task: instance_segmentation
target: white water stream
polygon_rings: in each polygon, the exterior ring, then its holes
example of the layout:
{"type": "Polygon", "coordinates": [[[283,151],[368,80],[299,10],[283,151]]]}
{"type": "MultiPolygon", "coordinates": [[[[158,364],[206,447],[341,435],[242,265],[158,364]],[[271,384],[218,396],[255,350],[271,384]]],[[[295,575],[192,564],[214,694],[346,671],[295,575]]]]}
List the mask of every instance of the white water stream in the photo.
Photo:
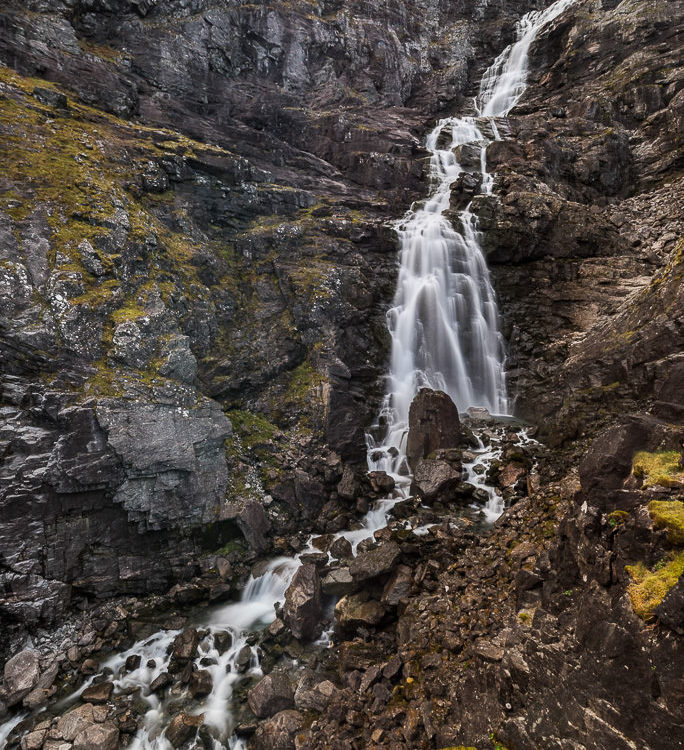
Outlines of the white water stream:
{"type": "MultiPolygon", "coordinates": [[[[486,148],[491,141],[499,138],[496,118],[506,116],[524,91],[529,47],[541,28],[571,5],[574,0],[557,0],[546,11],[529,13],[519,21],[518,41],[504,50],[484,75],[476,102],[477,116],[442,119],[428,136],[426,145],[431,154],[431,194],[421,206],[412,209],[398,226],[401,248],[398,284],[394,304],[387,317],[393,343],[387,393],[381,412],[379,428],[385,436],[377,442],[368,435],[368,468],[385,471],[398,482],[395,496],[375,504],[358,529],[339,533],[356,546],[385,525],[392,506],[408,494],[410,479],[404,455],[410,403],[421,386],[447,391],[460,410],[479,405],[498,415],[508,413],[504,366],[504,344],[499,328],[496,301],[479,241],[477,219],[468,206],[458,214],[457,228],[446,218],[452,183],[467,170],[478,176],[481,193],[491,193],[493,178],[486,172],[486,148]]],[[[251,634],[274,621],[274,605],[284,602],[285,592],[300,564],[299,556],[274,559],[261,576],[248,582],[239,601],[213,611],[200,644],[196,665],[211,672],[214,688],[197,709],[214,736],[214,750],[244,750],[245,742],[234,735],[234,719],[230,706],[234,685],[243,678],[238,663],[251,648],[247,674],[261,675],[257,650],[248,644],[251,634]],[[223,651],[219,642],[227,633],[231,645],[223,651]]],[[[164,735],[175,702],[150,692],[150,684],[169,667],[169,646],[179,631],[162,631],[102,663],[102,669],[111,671],[117,692],[137,688],[148,707],[143,725],[130,746],[133,750],[170,750],[171,745],[164,735]],[[140,667],[127,673],[123,670],[127,657],[136,654],[142,656],[140,667]]],[[[492,521],[503,511],[503,503],[466,465],[475,484],[491,493],[485,513],[492,521]]],[[[0,750],[6,746],[8,736],[21,717],[14,717],[0,727],[0,750]]],[[[496,457],[496,449],[481,448],[476,460],[483,463],[496,457]]]]}

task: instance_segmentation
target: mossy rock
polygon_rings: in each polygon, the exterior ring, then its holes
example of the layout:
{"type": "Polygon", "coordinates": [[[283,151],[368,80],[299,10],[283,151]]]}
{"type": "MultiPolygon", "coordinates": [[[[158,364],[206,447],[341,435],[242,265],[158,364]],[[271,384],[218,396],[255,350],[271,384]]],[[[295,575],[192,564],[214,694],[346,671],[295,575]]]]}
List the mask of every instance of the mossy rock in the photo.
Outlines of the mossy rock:
{"type": "Polygon", "coordinates": [[[680,464],[680,454],[676,451],[661,451],[650,453],[643,450],[635,454],[633,460],[633,475],[643,479],[644,487],[655,486],[673,487],[684,482],[684,473],[680,464]]]}
{"type": "Polygon", "coordinates": [[[671,545],[684,546],[684,502],[679,500],[665,501],[658,501],[654,500],[648,504],[649,513],[654,522],[655,527],[659,529],[666,529],[667,533],[667,538],[671,545]]]}
{"type": "Polygon", "coordinates": [[[655,609],[677,582],[679,578],[684,572],[684,552],[680,551],[664,558],[650,570],[642,563],[625,567],[633,582],[629,585],[628,590],[633,609],[637,615],[646,621],[653,619],[655,609]]]}

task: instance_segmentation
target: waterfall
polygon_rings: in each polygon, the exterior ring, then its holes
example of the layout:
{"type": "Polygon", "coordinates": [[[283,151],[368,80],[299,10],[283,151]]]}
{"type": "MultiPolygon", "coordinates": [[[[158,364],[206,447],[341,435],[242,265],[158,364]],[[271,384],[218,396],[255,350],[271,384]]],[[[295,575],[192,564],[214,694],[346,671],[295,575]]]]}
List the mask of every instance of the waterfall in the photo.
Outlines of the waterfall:
{"type": "MultiPolygon", "coordinates": [[[[504,343],[499,329],[497,305],[479,240],[477,221],[470,204],[458,213],[455,227],[445,215],[450,206],[451,183],[468,170],[480,181],[480,193],[491,194],[493,177],[486,172],[486,147],[499,137],[496,118],[507,115],[524,91],[529,47],[540,29],[575,1],[558,0],[545,11],[528,13],[518,24],[518,41],[507,48],[484,74],[475,106],[478,116],[442,119],[427,137],[426,146],[430,153],[431,193],[422,206],[411,209],[398,226],[401,264],[394,304],[388,315],[392,349],[388,386],[378,425],[385,432],[381,445],[367,435],[369,468],[393,474],[400,494],[407,492],[409,482],[404,453],[410,403],[421,385],[447,391],[460,409],[480,405],[499,415],[508,411],[504,369],[504,343]]],[[[231,710],[233,687],[246,676],[262,675],[257,650],[249,636],[275,619],[274,605],[284,601],[285,593],[300,563],[301,554],[314,551],[311,538],[303,551],[294,557],[273,559],[261,575],[248,581],[240,601],[217,608],[202,625],[203,632],[194,666],[211,671],[213,690],[194,711],[204,714],[204,722],[213,735],[213,750],[245,750],[245,741],[234,734],[235,719],[231,710]],[[238,664],[248,648],[249,664],[238,664]],[[221,645],[226,637],[231,642],[227,649],[221,645]]],[[[178,707],[179,696],[153,693],[150,685],[169,668],[173,640],[180,631],[161,631],[103,662],[100,674],[92,677],[63,703],[73,702],[95,680],[106,674],[114,683],[116,693],[136,690],[147,708],[141,727],[129,746],[134,750],[173,750],[164,732],[178,707]],[[140,664],[129,672],[124,669],[128,656],[141,656],[140,664]]],[[[387,515],[400,496],[379,501],[366,515],[359,528],[335,534],[350,540],[355,554],[358,544],[386,524],[387,515]]],[[[18,714],[0,725],[0,750],[26,715],[18,714]]],[[[495,450],[484,451],[479,460],[499,457],[495,450]]],[[[491,520],[501,512],[503,505],[494,503],[491,520]]],[[[484,479],[474,479],[478,488],[487,489],[484,479]]]]}
{"type": "Polygon", "coordinates": [[[558,0],[545,10],[528,12],[517,24],[517,41],[505,49],[483,75],[475,107],[478,116],[442,118],[426,138],[426,148],[430,154],[430,196],[420,205],[412,208],[397,226],[400,248],[400,266],[394,302],[387,316],[392,342],[388,384],[374,436],[367,436],[369,468],[404,477],[410,472],[404,457],[410,404],[421,386],[446,391],[461,412],[471,406],[484,407],[494,414],[507,414],[509,409],[504,369],[505,349],[494,292],[480,243],[477,218],[470,203],[450,220],[451,187],[464,173],[479,182],[479,194],[492,194],[493,177],[486,170],[486,150],[491,141],[500,139],[497,119],[507,115],[525,90],[530,46],[542,27],[562,13],[575,0],[558,0]]]}

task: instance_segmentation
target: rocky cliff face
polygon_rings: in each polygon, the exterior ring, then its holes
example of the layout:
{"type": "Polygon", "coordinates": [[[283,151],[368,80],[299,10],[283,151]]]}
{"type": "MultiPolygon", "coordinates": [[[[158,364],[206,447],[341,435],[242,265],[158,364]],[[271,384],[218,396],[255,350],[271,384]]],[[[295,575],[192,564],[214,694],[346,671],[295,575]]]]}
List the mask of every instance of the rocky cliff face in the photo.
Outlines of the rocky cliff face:
{"type": "Polygon", "coordinates": [[[343,462],[364,459],[363,431],[374,413],[387,346],[383,311],[394,289],[395,241],[389,226],[424,189],[420,138],[426,116],[458,106],[493,50],[504,45],[525,2],[511,8],[488,2],[400,4],[371,10],[362,4],[319,2],[296,8],[276,4],[80,2],[5,3],[0,14],[0,76],[4,163],[0,209],[0,344],[3,353],[2,468],[2,611],[10,620],[52,622],[69,606],[69,597],[155,590],[197,573],[197,556],[245,533],[252,547],[266,547],[265,529],[317,513],[335,494],[343,462]]]}
{"type": "MultiPolygon", "coordinates": [[[[426,191],[421,138],[433,118],[465,108],[482,71],[512,36],[514,21],[536,3],[474,1],[257,3],[135,0],[9,0],[0,10],[0,121],[3,167],[0,177],[0,619],[4,633],[58,623],[69,608],[97,597],[162,591],[207,569],[208,553],[245,543],[238,556],[248,560],[300,526],[332,531],[343,512],[373,495],[355,469],[364,459],[363,431],[375,414],[388,345],[383,315],[394,289],[396,244],[389,224],[426,191]]],[[[682,72],[672,2],[580,0],[540,36],[532,51],[530,87],[487,153],[495,195],[474,198],[509,340],[509,379],[519,413],[535,422],[551,450],[536,480],[483,546],[474,534],[430,541],[420,566],[403,572],[395,617],[366,627],[366,640],[345,640],[336,653],[340,692],[329,706],[318,706],[305,747],[434,747],[499,741],[510,747],[670,747],[681,738],[681,650],[677,590],[650,631],[633,612],[624,565],[654,567],[679,548],[656,527],[648,509],[654,500],[680,501],[680,488],[651,489],[631,471],[634,451],[680,450],[683,405],[681,182],[682,72]],[[613,430],[595,443],[576,478],[579,458],[604,428],[613,430]],[[366,674],[371,666],[392,661],[392,669],[366,674]]]]}

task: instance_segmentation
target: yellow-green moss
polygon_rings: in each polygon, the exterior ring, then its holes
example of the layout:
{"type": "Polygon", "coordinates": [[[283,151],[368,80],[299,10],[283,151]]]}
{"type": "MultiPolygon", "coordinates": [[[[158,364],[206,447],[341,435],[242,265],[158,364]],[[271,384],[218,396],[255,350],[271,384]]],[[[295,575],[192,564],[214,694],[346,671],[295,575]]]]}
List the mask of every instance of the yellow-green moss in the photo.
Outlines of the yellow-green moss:
{"type": "Polygon", "coordinates": [[[621,510],[616,510],[608,514],[607,519],[610,526],[614,528],[626,522],[629,517],[629,513],[625,511],[621,510]]]}
{"type": "Polygon", "coordinates": [[[644,486],[652,486],[656,485],[668,487],[684,482],[684,472],[679,465],[680,454],[676,451],[660,451],[651,453],[643,451],[636,453],[633,459],[633,472],[635,476],[642,478],[644,486]]]}
{"type": "Polygon", "coordinates": [[[648,504],[648,509],[657,529],[667,529],[667,539],[672,545],[684,546],[684,502],[679,500],[665,501],[658,501],[654,500],[648,504]]]}
{"type": "Polygon", "coordinates": [[[665,596],[676,583],[684,571],[684,551],[671,554],[658,563],[651,571],[641,562],[631,566],[625,567],[633,582],[628,586],[628,591],[634,611],[638,616],[647,621],[653,618],[655,608],[661,603],[665,596]]]}
{"type": "Polygon", "coordinates": [[[272,440],[278,428],[270,422],[262,415],[243,410],[233,410],[226,413],[235,431],[239,434],[243,444],[246,448],[251,449],[268,442],[272,440]]]}

